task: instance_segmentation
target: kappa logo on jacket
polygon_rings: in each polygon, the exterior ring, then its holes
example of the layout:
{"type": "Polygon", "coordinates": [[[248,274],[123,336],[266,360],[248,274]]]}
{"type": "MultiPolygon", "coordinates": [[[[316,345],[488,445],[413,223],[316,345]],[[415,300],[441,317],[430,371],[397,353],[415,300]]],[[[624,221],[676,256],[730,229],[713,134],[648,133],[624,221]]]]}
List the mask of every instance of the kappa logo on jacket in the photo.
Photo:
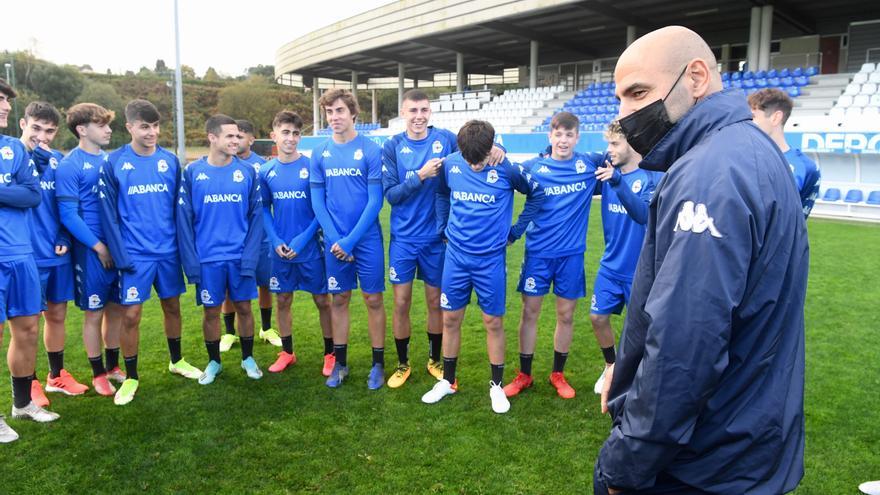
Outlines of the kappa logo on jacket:
{"type": "Polygon", "coordinates": [[[706,205],[701,203],[696,204],[692,201],[685,201],[680,210],[677,219],[674,231],[691,232],[697,234],[701,234],[708,230],[711,236],[717,238],[722,238],[723,236],[719,231],[714,224],[714,218],[709,215],[706,205]]]}

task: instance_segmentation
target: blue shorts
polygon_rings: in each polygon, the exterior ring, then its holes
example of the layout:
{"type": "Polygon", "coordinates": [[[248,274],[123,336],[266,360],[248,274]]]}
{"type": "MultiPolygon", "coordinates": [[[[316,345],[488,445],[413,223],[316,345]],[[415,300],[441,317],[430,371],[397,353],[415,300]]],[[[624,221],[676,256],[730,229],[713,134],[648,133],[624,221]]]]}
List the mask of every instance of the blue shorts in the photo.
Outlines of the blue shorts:
{"type": "Polygon", "coordinates": [[[69,262],[64,264],[44,267],[38,267],[41,289],[41,304],[42,310],[47,310],[47,302],[56,303],[60,303],[70,301],[74,299],[74,287],[73,266],[69,262]]]}
{"type": "Polygon", "coordinates": [[[272,258],[277,258],[277,256],[273,256],[271,249],[267,243],[266,245],[262,246],[255,272],[256,280],[256,284],[260,287],[268,287],[270,284],[270,278],[272,275],[272,258]]]}
{"type": "Polygon", "coordinates": [[[40,280],[38,270],[31,254],[26,257],[10,261],[0,262],[0,323],[4,323],[7,319],[16,317],[37,315],[41,312],[40,287],[40,280]]]}
{"type": "Polygon", "coordinates": [[[256,283],[254,277],[241,277],[241,260],[223,261],[201,263],[201,282],[196,285],[196,303],[209,307],[220,306],[228,295],[232,302],[248,301],[254,299],[258,296],[256,283]]]}
{"type": "Polygon", "coordinates": [[[506,257],[504,252],[497,255],[477,257],[467,255],[456,250],[449,245],[446,250],[442,276],[440,305],[443,310],[454,311],[464,308],[470,301],[471,289],[476,290],[478,303],[483,312],[492,316],[503,316],[506,308],[506,257]]]}
{"type": "Polygon", "coordinates": [[[324,270],[324,261],[320,258],[297,263],[284,262],[276,257],[272,261],[272,270],[268,286],[272,293],[290,293],[298,290],[308,292],[312,294],[327,294],[327,281],[324,270]]]}
{"type": "Polygon", "coordinates": [[[91,249],[81,244],[77,243],[74,249],[75,267],[75,303],[82,311],[97,311],[102,310],[107,302],[120,303],[118,270],[113,269],[105,270],[97,254],[91,249]]]}
{"type": "Polygon", "coordinates": [[[416,243],[392,239],[389,248],[389,279],[392,284],[404,284],[412,282],[415,277],[434,287],[439,287],[442,281],[443,263],[445,251],[445,244],[439,240],[428,243],[416,243]]]}
{"type": "Polygon", "coordinates": [[[580,253],[558,258],[539,258],[526,254],[523,261],[517,290],[527,296],[542,296],[548,294],[552,282],[555,296],[573,300],[585,297],[586,293],[586,285],[584,267],[584,254],[580,253]]]}
{"type": "Polygon", "coordinates": [[[178,257],[156,261],[133,261],[134,272],[120,272],[121,305],[139,305],[150,299],[152,286],[156,288],[157,294],[160,299],[165,299],[178,296],[186,291],[183,276],[178,257]]]}
{"type": "Polygon", "coordinates": [[[591,303],[591,313],[601,315],[616,314],[620,314],[624,306],[628,304],[630,296],[632,281],[628,281],[609,273],[600,266],[596,276],[591,303]]]}
{"type": "Polygon", "coordinates": [[[357,288],[359,283],[363,293],[379,293],[384,292],[384,251],[381,231],[378,231],[378,235],[369,233],[363,237],[359,243],[350,254],[354,256],[354,261],[348,262],[339,260],[330,252],[331,245],[325,245],[324,256],[328,292],[333,294],[346,292],[357,288]]]}

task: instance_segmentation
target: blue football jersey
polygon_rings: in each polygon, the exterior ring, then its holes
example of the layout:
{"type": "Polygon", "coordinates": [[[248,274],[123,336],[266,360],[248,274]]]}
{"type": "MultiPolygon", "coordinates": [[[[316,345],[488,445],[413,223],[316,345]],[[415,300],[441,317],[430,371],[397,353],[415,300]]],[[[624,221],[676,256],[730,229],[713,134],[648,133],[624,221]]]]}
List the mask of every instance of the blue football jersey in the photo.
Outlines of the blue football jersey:
{"type": "MultiPolygon", "coordinates": [[[[381,148],[371,140],[358,134],[354,139],[344,144],[336,144],[331,137],[315,148],[311,156],[310,183],[324,189],[326,207],[339,236],[345,236],[353,230],[366,206],[368,198],[368,184],[381,184],[382,178],[381,148]]],[[[379,223],[378,218],[370,229],[371,233],[379,233],[379,223]]]]}
{"type": "Polygon", "coordinates": [[[456,136],[448,130],[429,127],[427,136],[420,140],[411,140],[404,131],[384,143],[382,158],[383,164],[383,186],[386,198],[391,206],[390,222],[392,238],[412,242],[432,242],[439,238],[434,214],[437,185],[439,180],[435,177],[421,181],[416,173],[429,159],[445,157],[458,150],[456,136]]]}
{"type": "Polygon", "coordinates": [[[54,247],[60,243],[70,246],[70,239],[61,223],[56,198],[56,184],[55,177],[58,166],[64,157],[62,153],[56,150],[51,150],[49,162],[42,171],[38,165],[36,169],[39,174],[39,183],[41,191],[41,201],[39,206],[30,210],[29,221],[34,258],[39,267],[45,267],[56,266],[70,263],[71,259],[69,252],[62,256],[56,256],[54,247]]]}
{"type": "MultiPolygon", "coordinates": [[[[252,166],[234,157],[229,165],[218,167],[210,165],[205,157],[188,165],[184,172],[178,205],[184,209],[183,216],[191,216],[195,248],[199,263],[222,261],[243,260],[248,256],[245,252],[245,244],[255,216],[261,222],[261,200],[256,172],[252,166]]],[[[256,253],[252,253],[253,263],[256,266],[256,253]]],[[[262,227],[257,234],[262,238],[262,227]]]]}
{"type": "Polygon", "coordinates": [[[37,172],[24,145],[17,139],[7,136],[0,135],[0,261],[10,261],[29,256],[33,253],[31,244],[28,209],[39,205],[41,197],[37,172]]]}
{"type": "Polygon", "coordinates": [[[55,175],[56,197],[57,201],[77,201],[79,215],[94,235],[100,240],[105,240],[101,223],[100,204],[98,192],[98,184],[101,168],[106,164],[107,154],[102,151],[98,154],[91,154],[77,147],[66,156],[59,164],[55,175]]]}
{"type": "Polygon", "coordinates": [[[797,186],[802,203],[802,207],[805,218],[809,216],[816,200],[818,198],[821,180],[821,173],[816,163],[802,153],[800,149],[791,148],[783,154],[788,162],[797,186]]]}
{"type": "Polygon", "coordinates": [[[440,175],[441,181],[438,187],[438,220],[450,245],[467,254],[480,256],[497,254],[505,249],[511,235],[515,238],[521,235],[540,209],[544,194],[538,183],[517,167],[512,166],[507,159],[497,166],[486,166],[479,172],[474,172],[459,152],[447,157],[440,175]],[[515,227],[512,226],[513,190],[528,195],[526,205],[515,227]],[[443,204],[441,199],[446,203],[445,213],[443,204]]]}
{"type": "Polygon", "coordinates": [[[132,149],[129,143],[109,155],[108,160],[102,172],[100,189],[106,213],[118,227],[122,246],[112,246],[116,241],[109,232],[105,232],[111,247],[125,250],[132,260],[154,261],[175,256],[177,252],[177,242],[175,218],[175,204],[179,187],[180,167],[177,157],[166,149],[158,147],[151,156],[140,156],[132,149]]]}
{"type": "Polygon", "coordinates": [[[574,153],[570,160],[558,161],[550,157],[530,161],[522,165],[540,184],[544,192],[544,200],[540,211],[533,224],[526,232],[525,251],[530,256],[541,258],[557,258],[585,252],[590,207],[597,180],[595,174],[597,167],[602,165],[603,155],[599,153],[574,153]]]}
{"type": "Polygon", "coordinates": [[[266,162],[265,158],[258,154],[251,152],[247,158],[238,158],[242,161],[251,165],[259,175],[262,165],[266,162]]]}
{"type": "Polygon", "coordinates": [[[618,192],[624,189],[632,192],[632,199],[641,203],[641,207],[646,209],[656,187],[657,175],[651,172],[639,168],[622,175],[620,182],[614,187],[608,181],[602,184],[601,212],[605,242],[605,251],[600,261],[600,266],[622,280],[632,280],[638,260],[645,234],[646,226],[635,221],[629,214],[618,192]]]}
{"type": "MultiPolygon", "coordinates": [[[[271,160],[262,167],[260,173],[262,199],[264,207],[271,205],[273,216],[273,225],[276,233],[283,243],[290,245],[292,239],[306,230],[314,220],[315,216],[311,206],[309,178],[310,172],[310,159],[304,155],[294,161],[285,164],[277,158],[271,160]]],[[[319,258],[321,254],[317,233],[297,254],[292,262],[304,262],[319,258]]]]}

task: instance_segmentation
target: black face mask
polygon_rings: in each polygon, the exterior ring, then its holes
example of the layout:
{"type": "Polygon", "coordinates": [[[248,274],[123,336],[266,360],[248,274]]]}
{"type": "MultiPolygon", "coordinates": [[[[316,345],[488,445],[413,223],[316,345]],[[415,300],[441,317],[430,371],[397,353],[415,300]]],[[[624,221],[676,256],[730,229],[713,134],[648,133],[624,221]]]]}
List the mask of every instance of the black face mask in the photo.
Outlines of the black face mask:
{"type": "Polygon", "coordinates": [[[664,103],[686,71],[686,65],[664,98],[659,99],[635,112],[619,120],[620,125],[629,145],[644,158],[655,146],[669,131],[674,125],[670,120],[664,103]]]}

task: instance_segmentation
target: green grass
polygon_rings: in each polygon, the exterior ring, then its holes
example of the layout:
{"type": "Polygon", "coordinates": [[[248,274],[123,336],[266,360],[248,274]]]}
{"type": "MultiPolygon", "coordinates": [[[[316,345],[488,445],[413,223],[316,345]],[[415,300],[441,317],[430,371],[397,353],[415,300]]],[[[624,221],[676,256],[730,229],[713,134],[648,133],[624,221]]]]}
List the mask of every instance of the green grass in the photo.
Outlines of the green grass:
{"type": "MultiPolygon", "coordinates": [[[[299,362],[281,376],[267,373],[258,383],[247,379],[238,367],[239,347],[224,355],[225,373],[210,387],[167,374],[167,354],[158,303],[153,299],[145,306],[140,357],[141,387],[135,402],[121,408],[94,394],[73,398],[50,396],[62,420],[48,425],[13,422],[22,439],[0,448],[0,493],[394,493],[592,493],[592,465],[610,426],[591,387],[603,366],[583,301],[577,310],[575,339],[566,372],[579,395],[571,401],[560,400],[546,381],[552,361],[553,299],[549,298],[542,314],[535,363],[536,386],[512,402],[511,412],[502,416],[491,413],[487,392],[488,368],[484,334],[476,307],[469,308],[463,331],[463,345],[459,367],[460,393],[432,407],[418,400],[433,384],[423,367],[427,350],[421,285],[416,284],[411,355],[417,369],[403,389],[369,392],[365,383],[370,361],[365,309],[358,296],[352,305],[352,338],[349,361],[354,374],[340,390],[327,390],[320,375],[322,347],[316,313],[307,294],[296,295],[294,336],[299,362]]],[[[880,477],[878,390],[880,386],[880,318],[877,311],[880,226],[811,219],[811,270],[807,300],[806,475],[797,494],[855,493],[858,482],[880,477]]],[[[508,250],[507,380],[512,378],[517,366],[516,332],[521,304],[515,289],[523,249],[521,243],[508,250]]],[[[191,292],[184,296],[184,356],[200,367],[207,361],[200,330],[201,315],[191,292]]],[[[71,306],[66,357],[68,369],[82,381],[91,376],[80,339],[81,314],[71,306]]],[[[590,289],[603,244],[597,208],[593,207],[587,256],[587,281],[590,289]]],[[[255,356],[265,371],[274,358],[275,348],[257,343],[255,356]]],[[[386,341],[389,369],[395,358],[390,330],[386,341]]],[[[47,365],[41,349],[37,375],[45,377],[47,365]]],[[[9,380],[0,380],[0,396],[9,398],[9,380]]],[[[10,399],[3,399],[0,408],[9,411],[10,399]]],[[[386,296],[389,324],[392,298],[386,296]]],[[[622,318],[612,319],[618,333],[622,318]]],[[[387,226],[388,207],[382,215],[387,226]]]]}

